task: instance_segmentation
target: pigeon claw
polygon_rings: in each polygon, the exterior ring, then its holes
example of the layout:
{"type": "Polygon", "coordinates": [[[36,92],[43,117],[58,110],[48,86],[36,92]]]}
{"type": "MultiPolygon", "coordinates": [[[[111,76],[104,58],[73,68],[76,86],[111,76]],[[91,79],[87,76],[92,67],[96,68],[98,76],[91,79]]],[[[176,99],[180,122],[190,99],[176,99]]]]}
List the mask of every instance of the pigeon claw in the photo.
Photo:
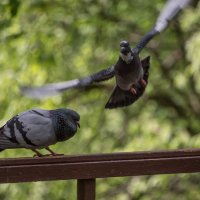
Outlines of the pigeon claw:
{"type": "Polygon", "coordinates": [[[47,154],[50,156],[64,156],[64,154],[59,154],[56,153],[52,154],[47,154]]]}
{"type": "Polygon", "coordinates": [[[42,155],[44,154],[42,154],[38,151],[34,149],[30,149],[36,153],[36,154],[33,155],[33,157],[42,157],[55,156],[62,156],[65,154],[58,154],[53,151],[48,147],[44,148],[51,153],[49,154],[42,155]]]}
{"type": "Polygon", "coordinates": [[[143,87],[146,87],[147,83],[144,79],[140,79],[140,83],[141,83],[143,87]]]}
{"type": "Polygon", "coordinates": [[[34,158],[39,157],[45,157],[50,155],[44,154],[46,155],[40,154],[41,155],[35,154],[33,156],[34,158]]]}
{"type": "Polygon", "coordinates": [[[130,92],[134,95],[138,94],[137,93],[136,89],[133,87],[131,87],[130,92]]]}

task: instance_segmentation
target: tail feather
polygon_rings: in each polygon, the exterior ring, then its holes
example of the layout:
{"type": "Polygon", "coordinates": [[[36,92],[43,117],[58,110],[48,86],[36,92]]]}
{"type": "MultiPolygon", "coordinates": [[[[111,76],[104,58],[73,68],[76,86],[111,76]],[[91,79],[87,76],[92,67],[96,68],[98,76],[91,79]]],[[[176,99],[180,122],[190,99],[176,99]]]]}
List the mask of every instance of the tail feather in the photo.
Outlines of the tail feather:
{"type": "Polygon", "coordinates": [[[7,137],[3,134],[3,128],[4,127],[0,128],[0,151],[2,151],[6,149],[19,148],[19,144],[13,142],[7,137]]]}
{"type": "Polygon", "coordinates": [[[0,137],[0,151],[5,149],[20,148],[19,144],[13,142],[9,140],[6,136],[2,135],[0,137]]]}
{"type": "Polygon", "coordinates": [[[150,56],[148,56],[141,61],[144,72],[143,78],[146,82],[147,84],[148,82],[149,73],[150,63],[150,56]]]}
{"type": "MultiPolygon", "coordinates": [[[[3,128],[1,126],[0,131],[0,138],[3,134],[3,128]]],[[[4,150],[5,149],[1,147],[1,146],[0,144],[0,152],[4,150]]]]}
{"type": "Polygon", "coordinates": [[[116,86],[113,91],[107,103],[106,102],[105,108],[111,109],[119,107],[123,107],[128,106],[130,105],[138,99],[141,95],[138,93],[135,95],[134,95],[128,91],[124,91],[119,88],[119,86],[116,86]]]}

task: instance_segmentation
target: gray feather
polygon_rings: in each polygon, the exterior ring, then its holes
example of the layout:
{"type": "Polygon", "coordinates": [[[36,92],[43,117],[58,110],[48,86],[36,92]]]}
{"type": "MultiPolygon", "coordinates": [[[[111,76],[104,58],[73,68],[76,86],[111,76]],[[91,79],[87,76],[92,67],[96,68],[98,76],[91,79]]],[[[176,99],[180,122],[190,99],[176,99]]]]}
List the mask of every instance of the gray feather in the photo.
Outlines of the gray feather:
{"type": "Polygon", "coordinates": [[[48,97],[57,95],[64,91],[69,90],[67,89],[77,88],[79,89],[87,87],[91,85],[94,83],[105,81],[113,77],[114,75],[114,68],[113,66],[106,69],[100,71],[96,73],[90,75],[81,79],[77,79],[61,82],[49,84],[39,87],[33,87],[25,86],[21,87],[21,92],[25,95],[32,98],[41,99],[48,97]]]}
{"type": "Polygon", "coordinates": [[[132,51],[138,54],[139,54],[142,49],[148,44],[151,39],[166,29],[170,21],[184,8],[193,0],[168,0],[164,7],[161,11],[154,26],[148,33],[144,35],[140,41],[138,43],[135,48],[132,49],[132,51]]]}
{"type": "Polygon", "coordinates": [[[168,25],[171,20],[184,8],[192,1],[190,0],[168,0],[166,4],[160,14],[156,22],[155,28],[153,28],[157,31],[162,32],[168,25]]]}
{"type": "Polygon", "coordinates": [[[49,84],[39,87],[30,87],[26,86],[22,87],[21,88],[22,93],[29,97],[33,98],[42,99],[49,96],[53,96],[57,95],[62,91],[66,90],[70,88],[74,88],[77,87],[80,82],[78,79],[75,79],[73,80],[62,82],[57,83],[49,84]]]}
{"type": "Polygon", "coordinates": [[[0,150],[2,150],[12,148],[20,148],[19,144],[13,142],[7,137],[1,133],[0,134],[0,150]]]}

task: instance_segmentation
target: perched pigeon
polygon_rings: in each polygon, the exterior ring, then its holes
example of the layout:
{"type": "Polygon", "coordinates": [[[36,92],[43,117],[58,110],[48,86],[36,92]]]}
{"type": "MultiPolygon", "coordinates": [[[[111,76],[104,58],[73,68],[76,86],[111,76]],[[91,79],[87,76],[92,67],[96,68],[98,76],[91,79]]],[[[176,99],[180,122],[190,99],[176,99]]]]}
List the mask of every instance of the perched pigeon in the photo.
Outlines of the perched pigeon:
{"type": "Polygon", "coordinates": [[[142,38],[138,43],[135,48],[131,49],[129,45],[126,41],[121,42],[120,47],[120,57],[118,61],[115,65],[88,76],[84,78],[78,79],[57,83],[49,84],[36,88],[26,86],[21,88],[23,94],[30,97],[35,98],[43,98],[48,96],[52,96],[71,88],[75,88],[79,89],[84,88],[91,85],[91,84],[96,83],[110,79],[115,76],[117,85],[114,90],[110,98],[106,104],[105,108],[115,108],[120,107],[127,106],[135,102],[144,93],[148,80],[148,72],[150,64],[150,57],[146,57],[144,60],[140,61],[139,54],[141,51],[148,43],[151,39],[166,29],[170,21],[184,8],[193,0],[168,0],[162,11],[160,13],[153,28],[145,35],[142,38]]]}
{"type": "Polygon", "coordinates": [[[35,152],[38,157],[43,155],[35,149],[40,149],[44,148],[50,152],[50,155],[58,155],[49,148],[49,146],[58,142],[67,140],[72,137],[73,137],[77,130],[77,127],[80,127],[79,123],[80,117],[78,113],[70,109],[60,108],[61,109],[52,110],[34,109],[23,112],[15,116],[8,121],[4,126],[0,128],[0,151],[7,149],[22,148],[26,148],[31,150],[35,152]]]}

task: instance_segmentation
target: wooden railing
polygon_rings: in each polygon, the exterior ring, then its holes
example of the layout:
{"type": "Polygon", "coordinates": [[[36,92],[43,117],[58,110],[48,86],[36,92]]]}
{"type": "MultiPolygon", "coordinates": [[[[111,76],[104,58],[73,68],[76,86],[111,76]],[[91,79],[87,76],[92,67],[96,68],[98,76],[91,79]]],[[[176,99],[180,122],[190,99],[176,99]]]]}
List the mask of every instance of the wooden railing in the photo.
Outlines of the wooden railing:
{"type": "Polygon", "coordinates": [[[117,177],[132,176],[179,173],[189,173],[200,172],[200,149],[188,149],[186,150],[150,152],[120,153],[89,155],[66,156],[52,157],[32,158],[0,159],[0,183],[7,183],[28,182],[39,181],[62,180],[77,179],[77,200],[95,200],[95,190],[96,178],[117,177]]]}

